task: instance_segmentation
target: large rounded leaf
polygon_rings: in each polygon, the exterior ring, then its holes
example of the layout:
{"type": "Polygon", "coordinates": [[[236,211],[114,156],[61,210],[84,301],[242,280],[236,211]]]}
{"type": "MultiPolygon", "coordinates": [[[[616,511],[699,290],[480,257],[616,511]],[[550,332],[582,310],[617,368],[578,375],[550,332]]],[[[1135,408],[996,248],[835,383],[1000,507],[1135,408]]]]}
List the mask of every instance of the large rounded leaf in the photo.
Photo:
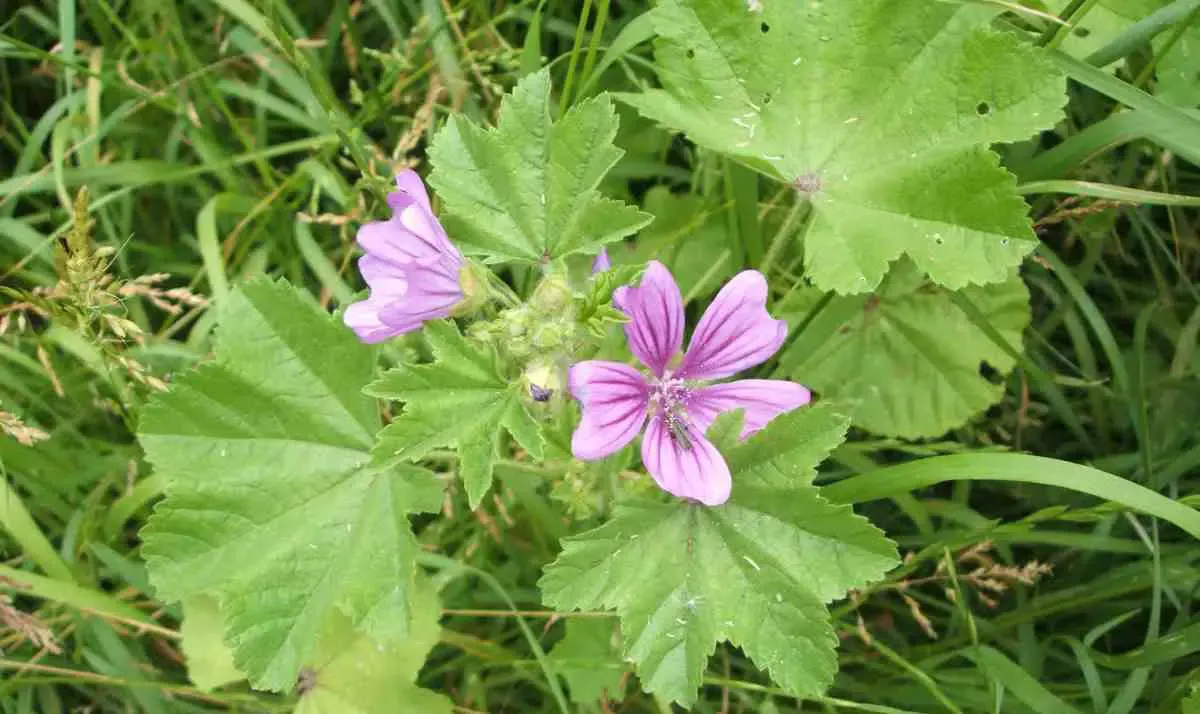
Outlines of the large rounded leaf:
{"type": "MultiPolygon", "coordinates": [[[[909,262],[897,264],[877,295],[835,297],[819,311],[780,360],[780,372],[817,390],[820,395],[848,403],[855,424],[873,433],[911,438],[937,436],[961,424],[999,400],[1004,386],[983,374],[990,369],[996,376],[1005,374],[1014,367],[1011,355],[998,346],[955,305],[948,290],[928,283],[909,262]]],[[[976,305],[1010,345],[1019,349],[1022,333],[1029,321],[1028,294],[1021,280],[1014,272],[1006,282],[964,289],[964,294],[976,305]]],[[[824,294],[813,288],[789,296],[784,311],[801,318],[818,305],[824,294]]]]}
{"type": "Polygon", "coordinates": [[[333,611],[341,612],[350,626],[384,643],[404,636],[409,626],[409,590],[414,577],[416,544],[407,514],[437,504],[436,482],[429,472],[410,466],[391,468],[372,465],[369,451],[379,425],[375,405],[361,392],[373,373],[374,353],[303,294],[282,283],[259,280],[239,288],[224,305],[214,361],[178,379],[169,391],[156,396],[144,411],[138,437],[157,473],[166,479],[166,497],[143,530],[143,551],[157,595],[166,600],[191,599],[198,595],[215,598],[236,665],[258,688],[291,690],[303,663],[317,652],[322,627],[333,611]]]}
{"type": "Polygon", "coordinates": [[[953,288],[999,281],[1037,244],[1014,180],[987,146],[993,143],[1023,140],[1058,121],[1065,98],[1065,80],[1039,50],[988,26],[996,11],[978,3],[934,2],[927,0],[856,0],[744,3],[727,0],[668,0],[651,11],[662,90],[623,96],[646,116],[683,131],[696,143],[734,156],[783,181],[791,182],[812,201],[813,213],[805,240],[807,274],[822,289],[854,294],[875,289],[892,261],[906,254],[937,283],[953,288]]]}

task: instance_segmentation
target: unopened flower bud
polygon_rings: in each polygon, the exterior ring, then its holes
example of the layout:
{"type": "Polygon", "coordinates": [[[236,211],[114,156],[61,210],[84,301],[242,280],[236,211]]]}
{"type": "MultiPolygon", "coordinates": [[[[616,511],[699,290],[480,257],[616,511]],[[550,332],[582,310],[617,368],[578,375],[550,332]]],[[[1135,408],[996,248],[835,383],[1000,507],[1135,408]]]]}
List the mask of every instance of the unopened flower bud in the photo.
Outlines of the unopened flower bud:
{"type": "Polygon", "coordinates": [[[489,342],[496,338],[496,326],[490,322],[475,322],[467,328],[469,337],[478,341],[489,342]]]}
{"type": "Polygon", "coordinates": [[[565,277],[558,274],[552,274],[544,278],[534,291],[531,302],[536,309],[548,312],[558,312],[567,308],[572,300],[572,293],[565,277]]]}
{"type": "Polygon", "coordinates": [[[534,335],[533,343],[535,347],[545,350],[556,350],[566,342],[570,332],[570,328],[566,325],[560,322],[551,322],[538,328],[534,335]]]}
{"type": "Polygon", "coordinates": [[[509,339],[516,340],[524,337],[526,332],[525,326],[521,321],[514,319],[505,322],[505,331],[509,339]]]}

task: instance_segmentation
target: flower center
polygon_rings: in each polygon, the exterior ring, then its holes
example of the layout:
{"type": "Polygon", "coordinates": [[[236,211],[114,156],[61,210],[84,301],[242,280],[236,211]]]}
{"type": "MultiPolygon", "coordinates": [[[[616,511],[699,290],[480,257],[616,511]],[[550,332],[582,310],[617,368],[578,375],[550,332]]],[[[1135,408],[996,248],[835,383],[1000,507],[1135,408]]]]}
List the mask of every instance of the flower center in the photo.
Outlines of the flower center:
{"type": "Polygon", "coordinates": [[[661,410],[670,439],[683,449],[688,451],[692,446],[688,428],[690,422],[687,411],[687,405],[692,392],[684,380],[670,377],[669,373],[661,379],[652,379],[649,399],[651,410],[661,410]]]}

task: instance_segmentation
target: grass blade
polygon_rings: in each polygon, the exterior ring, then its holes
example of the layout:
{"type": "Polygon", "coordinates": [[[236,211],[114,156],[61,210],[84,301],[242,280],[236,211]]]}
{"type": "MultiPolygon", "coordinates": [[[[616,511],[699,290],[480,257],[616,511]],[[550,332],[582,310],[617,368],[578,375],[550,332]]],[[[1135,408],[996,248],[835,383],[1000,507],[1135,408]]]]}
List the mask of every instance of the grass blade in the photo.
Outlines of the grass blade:
{"type": "Polygon", "coordinates": [[[1053,193],[1058,193],[1106,199],[1138,204],[1177,206],[1200,206],[1200,197],[1163,193],[1115,185],[1073,180],[1048,180],[1023,184],[1016,189],[1023,195],[1053,193]]]}
{"type": "Polygon", "coordinates": [[[62,582],[71,583],[75,581],[74,575],[39,527],[16,492],[5,479],[0,485],[0,526],[15,540],[21,551],[51,577],[62,582]]]}
{"type": "Polygon", "coordinates": [[[963,655],[973,660],[983,670],[997,679],[1018,699],[1040,714],[1081,714],[1078,710],[1050,692],[1030,674],[999,651],[989,646],[982,646],[977,649],[963,651],[963,655]]]}
{"type": "Polygon", "coordinates": [[[1037,456],[1007,453],[971,453],[933,457],[889,467],[856,476],[825,486],[821,495],[831,500],[844,503],[857,503],[884,498],[948,481],[994,480],[1040,484],[1086,493],[1162,519],[1177,526],[1200,540],[1200,512],[1184,504],[1165,497],[1138,484],[1088,466],[1037,456]]]}

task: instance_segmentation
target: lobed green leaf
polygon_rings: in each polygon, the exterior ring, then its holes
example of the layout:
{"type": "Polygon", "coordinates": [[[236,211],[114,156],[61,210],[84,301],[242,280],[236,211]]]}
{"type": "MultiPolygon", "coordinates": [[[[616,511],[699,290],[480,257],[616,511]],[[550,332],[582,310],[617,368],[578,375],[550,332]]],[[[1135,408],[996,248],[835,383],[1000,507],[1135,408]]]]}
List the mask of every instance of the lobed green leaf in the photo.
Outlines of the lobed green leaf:
{"type": "Polygon", "coordinates": [[[492,349],[467,343],[452,321],[427,322],[423,332],[437,360],[431,364],[402,366],[388,372],[366,389],[369,395],[405,402],[405,411],[382,431],[374,451],[377,461],[384,463],[400,460],[418,461],[436,447],[457,447],[460,473],[472,508],[476,508],[492,483],[494,465],[499,457],[503,427],[535,458],[541,458],[543,445],[540,428],[527,411],[521,381],[506,378],[492,349]]]}
{"type": "Polygon", "coordinates": [[[936,282],[951,288],[1001,281],[1037,244],[1014,180],[987,148],[990,143],[1022,140],[1057,121],[1065,100],[1065,81],[1041,51],[986,26],[995,11],[981,6],[911,0],[846,0],[841,2],[763,3],[760,13],[726,0],[668,0],[652,10],[661,89],[621,97],[648,117],[685,132],[695,143],[733,156],[764,173],[795,185],[812,203],[812,215],[804,241],[808,276],[822,289],[855,294],[875,289],[895,259],[907,255],[936,282]]]}
{"type": "Polygon", "coordinates": [[[489,130],[455,115],[436,136],[429,152],[433,170],[429,181],[446,205],[441,220],[463,250],[493,260],[535,263],[576,253],[596,254],[604,245],[634,233],[653,219],[630,205],[601,196],[596,187],[623,153],[613,143],[619,123],[610,99],[604,95],[579,102],[555,122],[550,113],[551,82],[548,68],[523,79],[503,101],[496,127],[489,130]]]}
{"type": "Polygon", "coordinates": [[[818,696],[829,686],[836,670],[835,636],[825,604],[877,579],[897,563],[894,543],[848,508],[827,503],[810,483],[814,466],[844,435],[847,420],[826,407],[809,407],[778,418],[751,439],[727,450],[735,485],[729,503],[713,509],[682,501],[661,503],[639,500],[619,505],[612,520],[591,531],[565,540],[563,553],[547,569],[541,583],[547,603],[562,609],[615,609],[620,618],[625,655],[634,661],[645,689],[685,705],[695,701],[708,658],[717,642],[726,640],[741,648],[779,684],[798,696],[818,696]],[[793,448],[801,440],[814,441],[813,449],[793,448]]]}
{"type": "Polygon", "coordinates": [[[438,641],[441,604],[432,583],[422,577],[416,581],[412,601],[411,621],[406,638],[383,645],[359,631],[343,616],[335,612],[327,624],[322,639],[322,644],[302,674],[302,696],[294,714],[449,714],[454,711],[453,702],[442,695],[416,686],[414,682],[429,652],[438,641]]]}
{"type": "Polygon", "coordinates": [[[405,636],[410,616],[408,603],[416,546],[407,515],[428,506],[434,481],[431,473],[411,466],[388,468],[372,464],[369,452],[377,422],[374,405],[361,392],[373,372],[374,353],[303,294],[282,282],[255,280],[237,289],[226,303],[216,345],[216,359],[179,379],[168,392],[156,396],[145,408],[138,436],[150,462],[166,481],[166,495],[142,532],[144,554],[157,595],[169,601],[209,595],[217,600],[236,665],[260,689],[290,690],[303,663],[317,650],[326,618],[338,610],[351,626],[383,642],[405,636]]]}

